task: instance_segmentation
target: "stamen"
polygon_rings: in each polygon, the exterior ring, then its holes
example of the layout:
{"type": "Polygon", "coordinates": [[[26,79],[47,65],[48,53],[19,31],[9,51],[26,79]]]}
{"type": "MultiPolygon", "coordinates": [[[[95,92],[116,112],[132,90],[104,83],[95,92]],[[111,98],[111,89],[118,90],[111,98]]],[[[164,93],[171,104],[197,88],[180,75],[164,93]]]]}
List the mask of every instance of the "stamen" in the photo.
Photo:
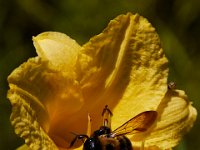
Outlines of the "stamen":
{"type": "Polygon", "coordinates": [[[144,139],[141,143],[141,145],[140,150],[144,150],[145,145],[145,141],[144,139]]]}
{"type": "Polygon", "coordinates": [[[105,126],[109,128],[111,128],[111,119],[112,113],[108,107],[108,106],[107,104],[103,110],[102,115],[103,122],[103,126],[105,126]]]}
{"type": "Polygon", "coordinates": [[[92,126],[92,120],[89,113],[88,114],[88,121],[87,132],[87,136],[90,137],[91,136],[91,132],[92,128],[91,130],[92,126]]]}

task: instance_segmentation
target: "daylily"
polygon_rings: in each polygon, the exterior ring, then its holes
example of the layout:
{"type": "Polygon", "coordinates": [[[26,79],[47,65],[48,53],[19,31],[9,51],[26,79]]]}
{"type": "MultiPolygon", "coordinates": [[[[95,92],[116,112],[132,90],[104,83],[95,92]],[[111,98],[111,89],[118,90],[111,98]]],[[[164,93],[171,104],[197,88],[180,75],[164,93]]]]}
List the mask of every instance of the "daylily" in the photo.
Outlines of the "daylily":
{"type": "MultiPolygon", "coordinates": [[[[91,38],[88,43],[81,46],[75,41],[63,33],[53,32],[46,32],[32,38],[36,49],[38,56],[30,59],[12,72],[8,78],[10,89],[8,92],[8,97],[12,105],[11,122],[15,129],[16,134],[25,139],[25,145],[21,149],[27,149],[28,147],[32,149],[68,149],[70,143],[74,137],[72,133],[82,134],[86,134],[88,121],[88,112],[92,119],[92,131],[97,130],[102,124],[101,112],[105,105],[108,105],[113,114],[112,121],[112,130],[121,125],[131,118],[142,112],[150,110],[157,111],[158,115],[156,121],[145,133],[128,136],[132,143],[134,148],[144,144],[145,149],[170,149],[177,145],[183,135],[192,127],[197,115],[196,109],[193,108],[184,91],[168,88],[167,80],[168,76],[168,69],[167,65],[168,61],[163,52],[158,35],[150,23],[144,18],[136,14],[127,13],[126,15],[121,15],[111,21],[104,31],[100,34],[91,38]]],[[[75,144],[75,147],[79,146],[75,144]]]]}

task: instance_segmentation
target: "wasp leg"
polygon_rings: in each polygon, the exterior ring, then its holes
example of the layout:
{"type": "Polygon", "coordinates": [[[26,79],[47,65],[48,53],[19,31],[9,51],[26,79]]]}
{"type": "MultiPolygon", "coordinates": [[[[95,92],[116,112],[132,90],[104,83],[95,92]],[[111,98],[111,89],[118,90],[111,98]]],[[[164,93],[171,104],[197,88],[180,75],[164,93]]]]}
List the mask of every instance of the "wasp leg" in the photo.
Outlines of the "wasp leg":
{"type": "Polygon", "coordinates": [[[92,123],[91,118],[89,112],[88,114],[88,123],[87,132],[87,136],[90,137],[91,135],[91,131],[92,123]]]}
{"type": "Polygon", "coordinates": [[[103,110],[102,115],[103,122],[103,126],[105,126],[109,128],[111,128],[111,119],[112,113],[108,107],[108,106],[107,104],[103,110]]]}
{"type": "Polygon", "coordinates": [[[82,140],[80,141],[84,142],[84,139],[88,139],[89,137],[88,136],[83,134],[79,135],[78,135],[74,133],[71,133],[75,135],[75,137],[71,142],[69,148],[71,148],[77,140],[82,140]]]}

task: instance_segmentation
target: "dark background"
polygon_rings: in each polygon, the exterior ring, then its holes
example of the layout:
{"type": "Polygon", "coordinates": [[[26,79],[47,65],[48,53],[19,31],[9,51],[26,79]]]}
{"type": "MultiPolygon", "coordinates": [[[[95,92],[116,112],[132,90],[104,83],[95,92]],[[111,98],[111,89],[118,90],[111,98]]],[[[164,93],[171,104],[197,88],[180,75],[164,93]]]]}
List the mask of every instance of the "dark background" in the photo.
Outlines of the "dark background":
{"type": "MultiPolygon", "coordinates": [[[[22,144],[23,140],[16,136],[10,124],[9,119],[11,111],[11,107],[9,102],[6,98],[7,89],[8,89],[7,77],[11,71],[29,58],[36,56],[36,53],[32,43],[32,37],[44,31],[57,31],[65,33],[74,39],[80,44],[87,42],[89,38],[99,33],[105,28],[109,21],[118,15],[129,11],[133,13],[138,13],[148,19],[156,29],[161,39],[163,47],[170,63],[170,80],[176,81],[177,88],[185,90],[190,99],[193,101],[195,107],[199,110],[200,108],[200,54],[200,1],[198,0],[140,0],[69,0],[4,0],[0,0],[0,150],[13,150],[22,144]]],[[[179,150],[195,150],[200,149],[200,138],[199,117],[190,133],[185,136],[184,139],[176,149],[179,150]]]]}

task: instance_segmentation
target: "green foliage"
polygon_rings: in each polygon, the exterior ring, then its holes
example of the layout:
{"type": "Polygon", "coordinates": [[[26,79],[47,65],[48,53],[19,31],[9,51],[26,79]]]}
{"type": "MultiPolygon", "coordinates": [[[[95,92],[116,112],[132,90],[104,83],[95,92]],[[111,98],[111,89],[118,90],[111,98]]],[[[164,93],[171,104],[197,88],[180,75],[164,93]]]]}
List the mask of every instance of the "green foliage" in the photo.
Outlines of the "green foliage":
{"type": "MultiPolygon", "coordinates": [[[[157,30],[161,38],[162,43],[167,56],[170,62],[170,80],[176,81],[178,89],[184,89],[190,98],[194,103],[194,105],[199,111],[200,107],[200,103],[198,100],[200,97],[199,91],[200,75],[200,53],[199,49],[200,39],[200,1],[196,0],[170,0],[166,1],[152,0],[115,0],[111,1],[107,0],[51,0],[47,1],[31,0],[5,0],[7,1],[0,0],[0,48],[1,52],[0,59],[0,92],[1,96],[0,107],[0,149],[16,149],[23,141],[16,136],[10,124],[9,119],[11,108],[9,103],[6,99],[6,93],[8,88],[6,79],[11,71],[29,58],[36,55],[31,39],[33,36],[45,31],[58,31],[63,32],[75,39],[81,44],[85,43],[91,37],[101,32],[110,20],[119,14],[129,12],[138,13],[149,20],[157,30]]],[[[192,130],[185,138],[184,143],[183,141],[176,150],[191,150],[200,149],[200,136],[197,122],[195,126],[192,130]]]]}

